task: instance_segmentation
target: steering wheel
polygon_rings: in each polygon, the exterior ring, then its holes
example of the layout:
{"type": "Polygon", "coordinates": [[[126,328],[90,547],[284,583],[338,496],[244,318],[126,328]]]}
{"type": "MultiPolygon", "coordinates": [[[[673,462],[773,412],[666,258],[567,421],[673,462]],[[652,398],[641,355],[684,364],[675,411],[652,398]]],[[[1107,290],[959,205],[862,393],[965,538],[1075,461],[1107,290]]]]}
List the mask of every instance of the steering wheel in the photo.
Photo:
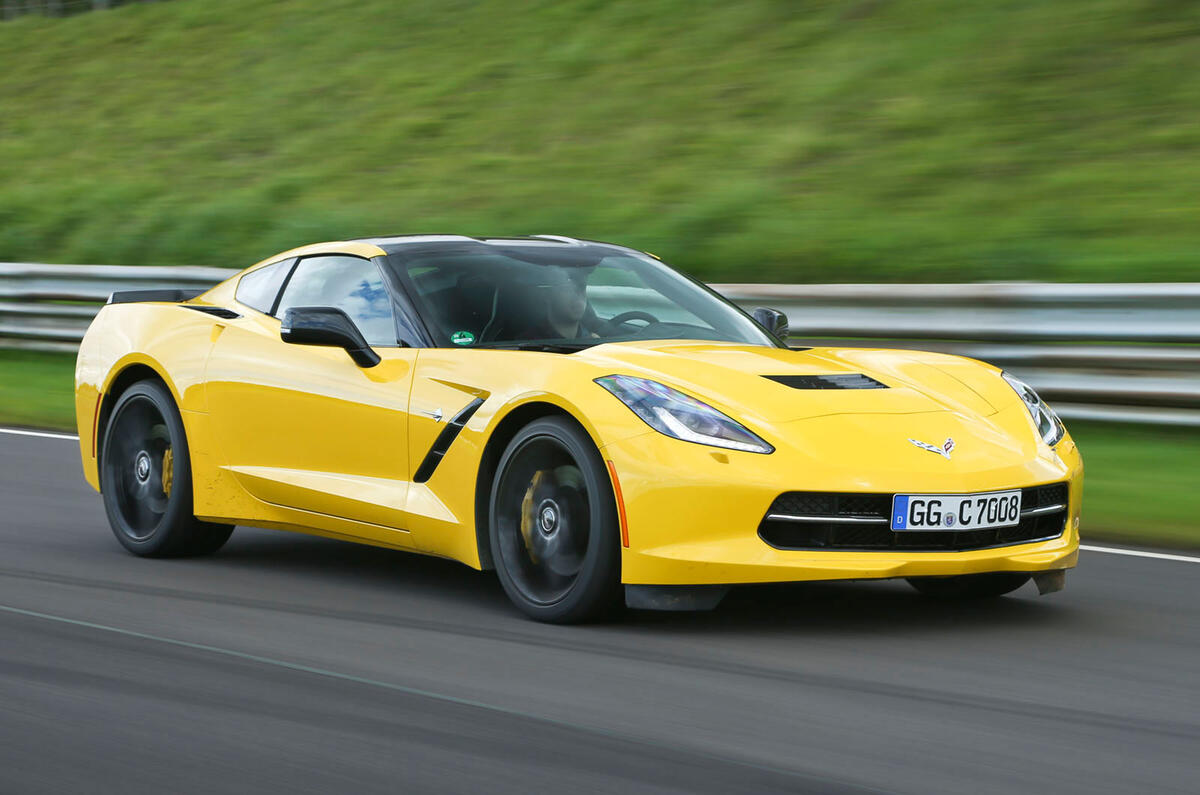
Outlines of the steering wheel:
{"type": "Polygon", "coordinates": [[[660,322],[656,317],[647,312],[639,310],[630,310],[621,313],[611,318],[608,322],[613,326],[618,326],[626,324],[630,321],[637,320],[645,321],[648,324],[643,329],[660,322]]]}

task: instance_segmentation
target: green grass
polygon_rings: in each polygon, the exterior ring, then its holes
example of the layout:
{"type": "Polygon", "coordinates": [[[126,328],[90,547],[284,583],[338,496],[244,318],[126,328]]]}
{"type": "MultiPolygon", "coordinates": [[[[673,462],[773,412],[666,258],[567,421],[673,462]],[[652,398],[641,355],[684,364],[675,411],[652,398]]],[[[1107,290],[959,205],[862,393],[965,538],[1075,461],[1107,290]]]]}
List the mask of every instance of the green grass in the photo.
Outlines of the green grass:
{"type": "Polygon", "coordinates": [[[1200,429],[1147,427],[1075,422],[1068,425],[1083,455],[1085,492],[1081,526],[1084,539],[1106,539],[1200,548],[1200,429]]]}
{"type": "Polygon", "coordinates": [[[300,242],[378,233],[440,231],[492,234],[550,232],[619,241],[646,248],[711,281],[876,281],[1040,278],[1054,280],[1192,280],[1200,244],[1200,4],[1179,0],[846,0],[842,2],[646,0],[275,0],[178,0],[55,19],[31,16],[0,24],[0,260],[117,263],[242,265],[300,242]]]}
{"type": "Polygon", "coordinates": [[[0,425],[35,427],[75,431],[74,399],[73,394],[75,359],[74,354],[55,354],[14,351],[0,349],[0,425]]]}
{"type": "MultiPolygon", "coordinates": [[[[1200,547],[1200,496],[1196,476],[1200,452],[1200,429],[1169,429],[1076,422],[1069,425],[1085,460],[1085,496],[1082,523],[1085,540],[1111,540],[1178,547],[1200,547]]],[[[72,395],[74,356],[0,351],[0,425],[23,425],[75,431],[72,395]]]]}

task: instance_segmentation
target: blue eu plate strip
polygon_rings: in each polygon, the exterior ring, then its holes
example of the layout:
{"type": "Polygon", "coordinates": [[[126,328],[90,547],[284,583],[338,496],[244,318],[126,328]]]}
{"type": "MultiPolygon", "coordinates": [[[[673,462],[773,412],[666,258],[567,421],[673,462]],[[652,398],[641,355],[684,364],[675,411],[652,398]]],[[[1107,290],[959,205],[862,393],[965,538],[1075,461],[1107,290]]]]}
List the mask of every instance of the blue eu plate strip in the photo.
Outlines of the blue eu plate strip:
{"type": "Polygon", "coordinates": [[[893,499],[891,529],[896,530],[902,530],[906,529],[909,500],[911,498],[907,495],[896,495],[893,499]]]}

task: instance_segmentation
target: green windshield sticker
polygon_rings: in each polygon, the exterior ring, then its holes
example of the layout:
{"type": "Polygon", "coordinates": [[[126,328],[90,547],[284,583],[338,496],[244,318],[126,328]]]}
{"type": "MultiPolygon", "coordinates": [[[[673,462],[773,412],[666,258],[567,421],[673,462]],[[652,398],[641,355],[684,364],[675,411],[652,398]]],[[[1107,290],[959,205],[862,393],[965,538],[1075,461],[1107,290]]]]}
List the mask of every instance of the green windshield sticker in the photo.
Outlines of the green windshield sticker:
{"type": "Polygon", "coordinates": [[[475,335],[468,331],[456,331],[451,336],[451,342],[456,345],[463,346],[473,345],[475,339],[475,335]]]}

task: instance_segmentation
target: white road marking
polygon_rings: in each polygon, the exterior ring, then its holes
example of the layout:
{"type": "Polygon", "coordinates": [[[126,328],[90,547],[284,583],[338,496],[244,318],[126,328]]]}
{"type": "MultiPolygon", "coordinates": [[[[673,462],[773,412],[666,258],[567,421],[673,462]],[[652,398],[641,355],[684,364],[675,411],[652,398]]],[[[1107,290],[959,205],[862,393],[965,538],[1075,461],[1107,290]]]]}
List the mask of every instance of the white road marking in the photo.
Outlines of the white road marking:
{"type": "Polygon", "coordinates": [[[45,432],[16,429],[0,428],[0,433],[35,437],[67,440],[78,441],[79,437],[75,435],[59,433],[45,432]]]}
{"type": "MultiPolygon", "coordinates": [[[[1118,548],[1080,544],[1080,550],[1094,552],[1183,562],[1200,563],[1200,557],[1118,548]]],[[[78,435],[15,429],[0,428],[0,433],[46,438],[78,441],[78,435]]]]}
{"type": "Polygon", "coordinates": [[[1167,560],[1195,563],[1200,563],[1200,557],[1128,549],[1105,547],[1081,544],[1080,549],[1086,551],[1099,552],[1111,554],[1167,560]]]}

